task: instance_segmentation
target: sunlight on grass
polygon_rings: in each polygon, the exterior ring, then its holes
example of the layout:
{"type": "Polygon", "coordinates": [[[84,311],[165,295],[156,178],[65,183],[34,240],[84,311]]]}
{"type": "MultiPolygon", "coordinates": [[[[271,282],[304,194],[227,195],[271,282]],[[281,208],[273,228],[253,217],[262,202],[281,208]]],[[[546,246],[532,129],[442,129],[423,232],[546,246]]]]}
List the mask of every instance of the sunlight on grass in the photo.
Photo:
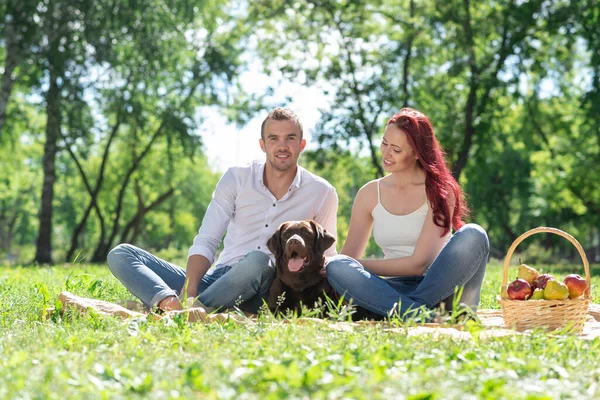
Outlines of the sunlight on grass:
{"type": "MultiPolygon", "coordinates": [[[[169,323],[107,318],[93,314],[51,315],[45,320],[40,317],[44,308],[54,306],[59,291],[68,290],[78,295],[112,301],[133,299],[104,266],[81,265],[76,267],[28,268],[0,268],[0,398],[112,398],[116,397],[253,399],[308,398],[413,398],[491,398],[495,399],[594,398],[600,395],[597,360],[600,355],[600,340],[586,341],[570,336],[550,336],[539,331],[532,335],[468,341],[385,331],[380,325],[366,326],[350,331],[335,330],[320,324],[279,323],[271,317],[259,318],[256,323],[239,325],[234,323],[190,324],[182,320],[169,323]]],[[[488,267],[482,293],[482,308],[498,308],[495,299],[500,287],[501,266],[496,263],[488,267]]]]}

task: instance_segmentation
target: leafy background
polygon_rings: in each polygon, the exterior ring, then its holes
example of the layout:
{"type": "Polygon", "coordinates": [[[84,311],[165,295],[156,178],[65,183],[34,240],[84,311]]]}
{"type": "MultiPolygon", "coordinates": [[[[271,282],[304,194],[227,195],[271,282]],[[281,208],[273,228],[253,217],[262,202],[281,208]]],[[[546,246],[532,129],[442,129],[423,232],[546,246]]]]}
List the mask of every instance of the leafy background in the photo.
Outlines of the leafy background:
{"type": "MultiPolygon", "coordinates": [[[[288,103],[271,95],[285,81],[321,90],[328,103],[312,133],[317,149],[304,154],[301,163],[335,184],[340,200],[338,247],[345,239],[353,198],[364,182],[382,175],[378,145],[387,118],[406,104],[421,110],[431,117],[454,174],[465,188],[472,211],[470,218],[488,230],[494,258],[502,258],[512,241],[524,231],[537,226],[553,226],[571,233],[582,243],[592,263],[600,258],[599,212],[600,104],[599,4],[597,0],[465,1],[338,1],[328,0],[297,2],[258,0],[253,2],[154,0],[141,2],[5,0],[0,7],[0,260],[5,263],[46,263],[72,261],[78,256],[94,262],[103,262],[110,247],[127,240],[171,259],[182,259],[198,227],[220,174],[208,164],[204,143],[206,110],[217,111],[238,127],[272,107],[288,103]],[[258,65],[274,84],[262,93],[249,92],[241,74],[258,65]]],[[[559,236],[539,235],[522,245],[530,262],[577,262],[578,252],[559,236]]],[[[378,256],[380,251],[371,242],[367,255],[378,256]]]]}

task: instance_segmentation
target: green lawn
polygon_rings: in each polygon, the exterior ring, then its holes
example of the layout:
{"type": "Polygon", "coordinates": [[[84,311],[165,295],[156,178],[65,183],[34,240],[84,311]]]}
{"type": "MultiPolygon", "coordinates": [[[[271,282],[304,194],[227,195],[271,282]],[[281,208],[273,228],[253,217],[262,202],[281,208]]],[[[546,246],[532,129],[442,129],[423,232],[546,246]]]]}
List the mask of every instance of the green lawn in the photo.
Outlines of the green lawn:
{"type": "MultiPolygon", "coordinates": [[[[308,398],[420,399],[475,398],[501,399],[600,398],[600,340],[582,340],[572,336],[552,336],[539,332],[530,335],[467,341],[384,332],[380,326],[365,326],[350,332],[338,331],[317,324],[274,323],[264,319],[255,324],[189,324],[182,321],[162,322],[125,321],[91,315],[44,319],[39,318],[45,306],[52,306],[59,292],[66,289],[83,296],[115,301],[131,298],[104,267],[83,265],[74,267],[30,268],[0,267],[0,398],[217,398],[221,399],[308,398]]],[[[482,308],[497,308],[495,297],[500,287],[501,265],[494,263],[489,266],[482,294],[482,308]]],[[[560,274],[582,273],[577,265],[552,269],[560,274]]],[[[600,275],[600,266],[593,266],[592,276],[600,275]]],[[[594,290],[600,282],[594,277],[594,290]]]]}

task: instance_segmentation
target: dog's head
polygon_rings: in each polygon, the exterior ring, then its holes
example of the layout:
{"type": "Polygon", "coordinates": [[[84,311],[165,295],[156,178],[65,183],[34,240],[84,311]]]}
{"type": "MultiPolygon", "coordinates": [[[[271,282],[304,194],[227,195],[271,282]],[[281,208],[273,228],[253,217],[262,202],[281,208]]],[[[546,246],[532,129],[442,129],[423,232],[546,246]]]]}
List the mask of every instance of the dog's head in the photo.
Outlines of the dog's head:
{"type": "Polygon", "coordinates": [[[335,242],[335,238],[325,229],[314,221],[310,220],[290,221],[282,223],[268,241],[267,246],[276,258],[277,274],[287,285],[297,290],[310,286],[320,279],[319,272],[324,264],[324,252],[335,242]]]}

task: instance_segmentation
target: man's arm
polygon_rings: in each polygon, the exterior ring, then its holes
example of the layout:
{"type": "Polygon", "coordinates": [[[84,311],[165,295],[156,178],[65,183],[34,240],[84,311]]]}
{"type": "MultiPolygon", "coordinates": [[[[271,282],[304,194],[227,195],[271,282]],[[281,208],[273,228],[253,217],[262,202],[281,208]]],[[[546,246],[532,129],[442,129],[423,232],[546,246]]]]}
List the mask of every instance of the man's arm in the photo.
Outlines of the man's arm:
{"type": "MultiPolygon", "coordinates": [[[[234,213],[237,188],[236,181],[230,169],[221,178],[216,187],[211,201],[206,211],[200,228],[188,252],[188,258],[185,283],[180,292],[180,297],[195,298],[198,294],[198,285],[212,264],[216,250],[221,242],[224,233],[234,213]]],[[[162,300],[158,305],[162,310],[178,310],[182,308],[179,298],[172,296],[162,300]]]]}
{"type": "Polygon", "coordinates": [[[175,296],[171,296],[164,299],[158,304],[158,307],[165,311],[178,310],[182,310],[182,305],[180,299],[187,299],[187,303],[188,305],[192,304],[194,299],[198,296],[198,286],[202,278],[210,267],[211,263],[206,257],[199,255],[193,255],[188,258],[186,273],[186,279],[183,287],[180,292],[179,297],[175,296]]]}
{"type": "Polygon", "coordinates": [[[234,176],[231,170],[228,170],[222,177],[216,187],[211,201],[207,209],[200,228],[188,253],[188,260],[186,274],[187,297],[197,297],[197,288],[199,283],[210,267],[214,260],[214,256],[229,223],[234,214],[235,208],[235,201],[237,193],[237,184],[234,176]]]}
{"type": "MultiPolygon", "coordinates": [[[[187,288],[187,293],[185,293],[185,298],[194,298],[198,296],[198,286],[202,278],[206,273],[210,267],[211,263],[205,256],[199,255],[193,255],[188,258],[186,273],[186,281],[182,290],[182,291],[187,288]]],[[[184,293],[182,293],[183,298],[184,293]]]]}

